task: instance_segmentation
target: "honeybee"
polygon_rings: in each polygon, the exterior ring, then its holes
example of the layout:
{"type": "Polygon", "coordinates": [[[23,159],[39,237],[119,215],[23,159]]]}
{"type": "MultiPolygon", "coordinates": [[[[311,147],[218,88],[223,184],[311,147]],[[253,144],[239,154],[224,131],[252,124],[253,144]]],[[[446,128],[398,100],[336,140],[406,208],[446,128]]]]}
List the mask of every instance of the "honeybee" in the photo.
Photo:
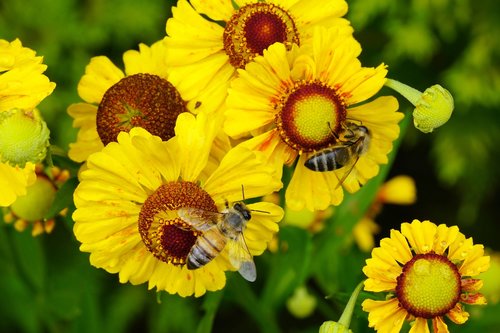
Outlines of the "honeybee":
{"type": "Polygon", "coordinates": [[[333,171],[346,167],[345,171],[343,175],[339,180],[339,186],[343,183],[352,170],[359,159],[360,156],[367,152],[370,142],[371,137],[368,128],[362,125],[358,125],[352,122],[347,122],[343,131],[340,136],[335,135],[338,139],[338,143],[330,147],[323,149],[306,160],[304,166],[313,171],[320,172],[333,171]]]}
{"type": "Polygon", "coordinates": [[[242,277],[251,282],[256,281],[256,266],[246,244],[243,233],[246,227],[247,223],[251,218],[251,212],[242,201],[234,203],[231,207],[226,201],[226,208],[220,213],[191,207],[181,208],[177,211],[180,218],[193,228],[202,233],[192,247],[187,257],[187,268],[191,270],[199,268],[207,264],[223,251],[227,243],[229,247],[229,259],[231,264],[238,270],[242,277]]]}

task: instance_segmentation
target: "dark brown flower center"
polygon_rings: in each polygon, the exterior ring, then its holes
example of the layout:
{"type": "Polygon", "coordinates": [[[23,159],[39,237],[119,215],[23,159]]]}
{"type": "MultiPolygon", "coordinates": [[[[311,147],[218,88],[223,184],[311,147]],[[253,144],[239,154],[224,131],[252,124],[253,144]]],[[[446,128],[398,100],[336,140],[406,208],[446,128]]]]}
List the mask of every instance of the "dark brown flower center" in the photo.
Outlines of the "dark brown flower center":
{"type": "Polygon", "coordinates": [[[322,149],[329,146],[336,141],[334,133],[339,133],[340,129],[346,118],[346,108],[342,99],[334,89],[319,82],[298,82],[295,86],[287,95],[283,96],[276,106],[277,112],[275,119],[276,125],[282,140],[292,148],[300,152],[309,152],[322,149]]]}
{"type": "Polygon", "coordinates": [[[403,266],[403,270],[401,274],[397,279],[396,294],[401,306],[414,316],[429,319],[444,315],[450,311],[456,304],[459,300],[461,291],[461,278],[457,268],[446,256],[440,255],[433,252],[425,254],[417,254],[408,262],[403,266]]]}
{"type": "Polygon", "coordinates": [[[270,3],[253,3],[241,7],[231,18],[227,23],[225,28],[223,37],[224,43],[224,48],[232,65],[237,68],[242,68],[255,57],[258,55],[262,55],[264,50],[274,43],[279,42],[284,43],[290,50],[292,43],[299,44],[299,36],[293,19],[289,13],[277,5],[270,3]]]}
{"type": "Polygon", "coordinates": [[[165,184],[161,186],[152,194],[148,198],[144,203],[140,212],[138,225],[141,236],[144,243],[150,252],[159,260],[177,265],[185,265],[187,257],[191,248],[195,243],[200,232],[194,230],[181,219],[177,214],[177,210],[183,207],[189,207],[207,210],[217,212],[217,208],[213,200],[208,193],[203,190],[195,183],[183,181],[177,181],[165,184]]]}
{"type": "Polygon", "coordinates": [[[174,129],[177,116],[181,113],[187,111],[185,104],[175,87],[166,80],[156,75],[148,74],[135,74],[122,79],[106,91],[98,108],[96,120],[98,134],[104,145],[117,140],[118,134],[122,131],[128,132],[134,127],[142,127],[152,134],[161,137],[164,142],[175,135],[174,129]]]}

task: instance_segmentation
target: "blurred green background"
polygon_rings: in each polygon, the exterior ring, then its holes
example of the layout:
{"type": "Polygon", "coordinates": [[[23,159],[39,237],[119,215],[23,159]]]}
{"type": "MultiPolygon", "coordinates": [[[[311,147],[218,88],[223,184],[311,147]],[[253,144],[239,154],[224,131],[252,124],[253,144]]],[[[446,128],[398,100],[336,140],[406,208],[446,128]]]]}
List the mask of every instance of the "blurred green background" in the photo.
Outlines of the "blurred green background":
{"type": "MultiPolygon", "coordinates": [[[[78,243],[72,234],[70,218],[60,219],[53,234],[32,238],[29,232],[19,233],[4,224],[0,229],[0,332],[209,332],[212,325],[215,332],[316,332],[324,320],[337,320],[351,291],[362,278],[361,268],[369,254],[359,250],[349,233],[359,216],[340,207],[324,232],[313,235],[299,228],[283,227],[280,232],[281,245],[286,244],[289,250],[266,254],[256,260],[260,278],[253,284],[244,283],[236,274],[228,274],[228,285],[223,291],[209,294],[201,299],[183,298],[147,291],[146,286],[120,285],[116,276],[90,266],[87,254],[79,252],[78,243]],[[286,308],[286,302],[299,286],[306,286],[317,302],[314,311],[307,318],[297,318],[286,308]]],[[[362,60],[365,66],[377,66],[381,61],[389,65],[389,77],[406,83],[422,91],[436,82],[450,90],[455,99],[455,111],[450,121],[432,134],[422,134],[409,125],[392,166],[383,172],[389,176],[404,174],[412,176],[417,184],[417,203],[411,206],[386,206],[376,220],[383,227],[376,239],[387,236],[390,228],[399,228],[401,222],[419,219],[459,226],[462,232],[493,251],[500,251],[496,226],[498,219],[500,156],[500,3],[496,0],[475,1],[471,0],[349,0],[349,18],[363,47],[362,60]]],[[[93,0],[1,0],[0,5],[0,38],[10,41],[17,37],[44,58],[49,78],[57,84],[56,91],[39,106],[51,130],[53,143],[66,150],[77,135],[65,110],[69,104],[80,101],[76,91],[77,84],[92,56],[105,55],[121,68],[121,54],[141,43],[149,44],[164,37],[166,23],[173,1],[93,0]]],[[[479,309],[470,307],[471,319],[463,326],[449,325],[451,332],[497,332],[500,323],[498,302],[479,309]]],[[[361,202],[366,208],[383,179],[379,177],[354,196],[348,196],[348,202],[361,202]]],[[[370,332],[365,315],[358,307],[351,327],[354,332],[370,332]]],[[[412,109],[409,103],[398,96],[402,110],[409,115],[412,109]]],[[[498,290],[499,275],[490,280],[498,290]]]]}

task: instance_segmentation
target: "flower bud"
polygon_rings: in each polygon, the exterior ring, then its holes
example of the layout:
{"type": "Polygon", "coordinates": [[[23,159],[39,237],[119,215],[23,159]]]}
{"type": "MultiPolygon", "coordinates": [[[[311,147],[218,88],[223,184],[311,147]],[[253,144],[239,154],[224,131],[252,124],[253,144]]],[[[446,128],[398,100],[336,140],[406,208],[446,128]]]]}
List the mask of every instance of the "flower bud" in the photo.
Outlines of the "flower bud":
{"type": "Polygon", "coordinates": [[[414,126],[421,131],[425,133],[430,133],[436,128],[441,126],[449,120],[454,108],[454,103],[452,95],[440,85],[435,85],[426,89],[417,103],[413,112],[414,126]]]}
{"type": "Polygon", "coordinates": [[[32,111],[28,112],[16,109],[0,113],[0,156],[1,162],[14,166],[24,168],[27,162],[37,163],[42,161],[45,158],[49,144],[50,131],[36,109],[32,111]]]}

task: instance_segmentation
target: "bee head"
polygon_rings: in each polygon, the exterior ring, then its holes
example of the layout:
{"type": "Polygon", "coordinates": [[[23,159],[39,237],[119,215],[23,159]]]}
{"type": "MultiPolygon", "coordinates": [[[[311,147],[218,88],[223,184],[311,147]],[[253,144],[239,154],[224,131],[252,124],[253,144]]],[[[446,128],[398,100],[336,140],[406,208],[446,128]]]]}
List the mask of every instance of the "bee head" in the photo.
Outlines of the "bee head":
{"type": "Polygon", "coordinates": [[[251,218],[251,213],[243,202],[238,202],[234,204],[234,209],[238,211],[243,217],[246,221],[249,221],[251,218]]]}

